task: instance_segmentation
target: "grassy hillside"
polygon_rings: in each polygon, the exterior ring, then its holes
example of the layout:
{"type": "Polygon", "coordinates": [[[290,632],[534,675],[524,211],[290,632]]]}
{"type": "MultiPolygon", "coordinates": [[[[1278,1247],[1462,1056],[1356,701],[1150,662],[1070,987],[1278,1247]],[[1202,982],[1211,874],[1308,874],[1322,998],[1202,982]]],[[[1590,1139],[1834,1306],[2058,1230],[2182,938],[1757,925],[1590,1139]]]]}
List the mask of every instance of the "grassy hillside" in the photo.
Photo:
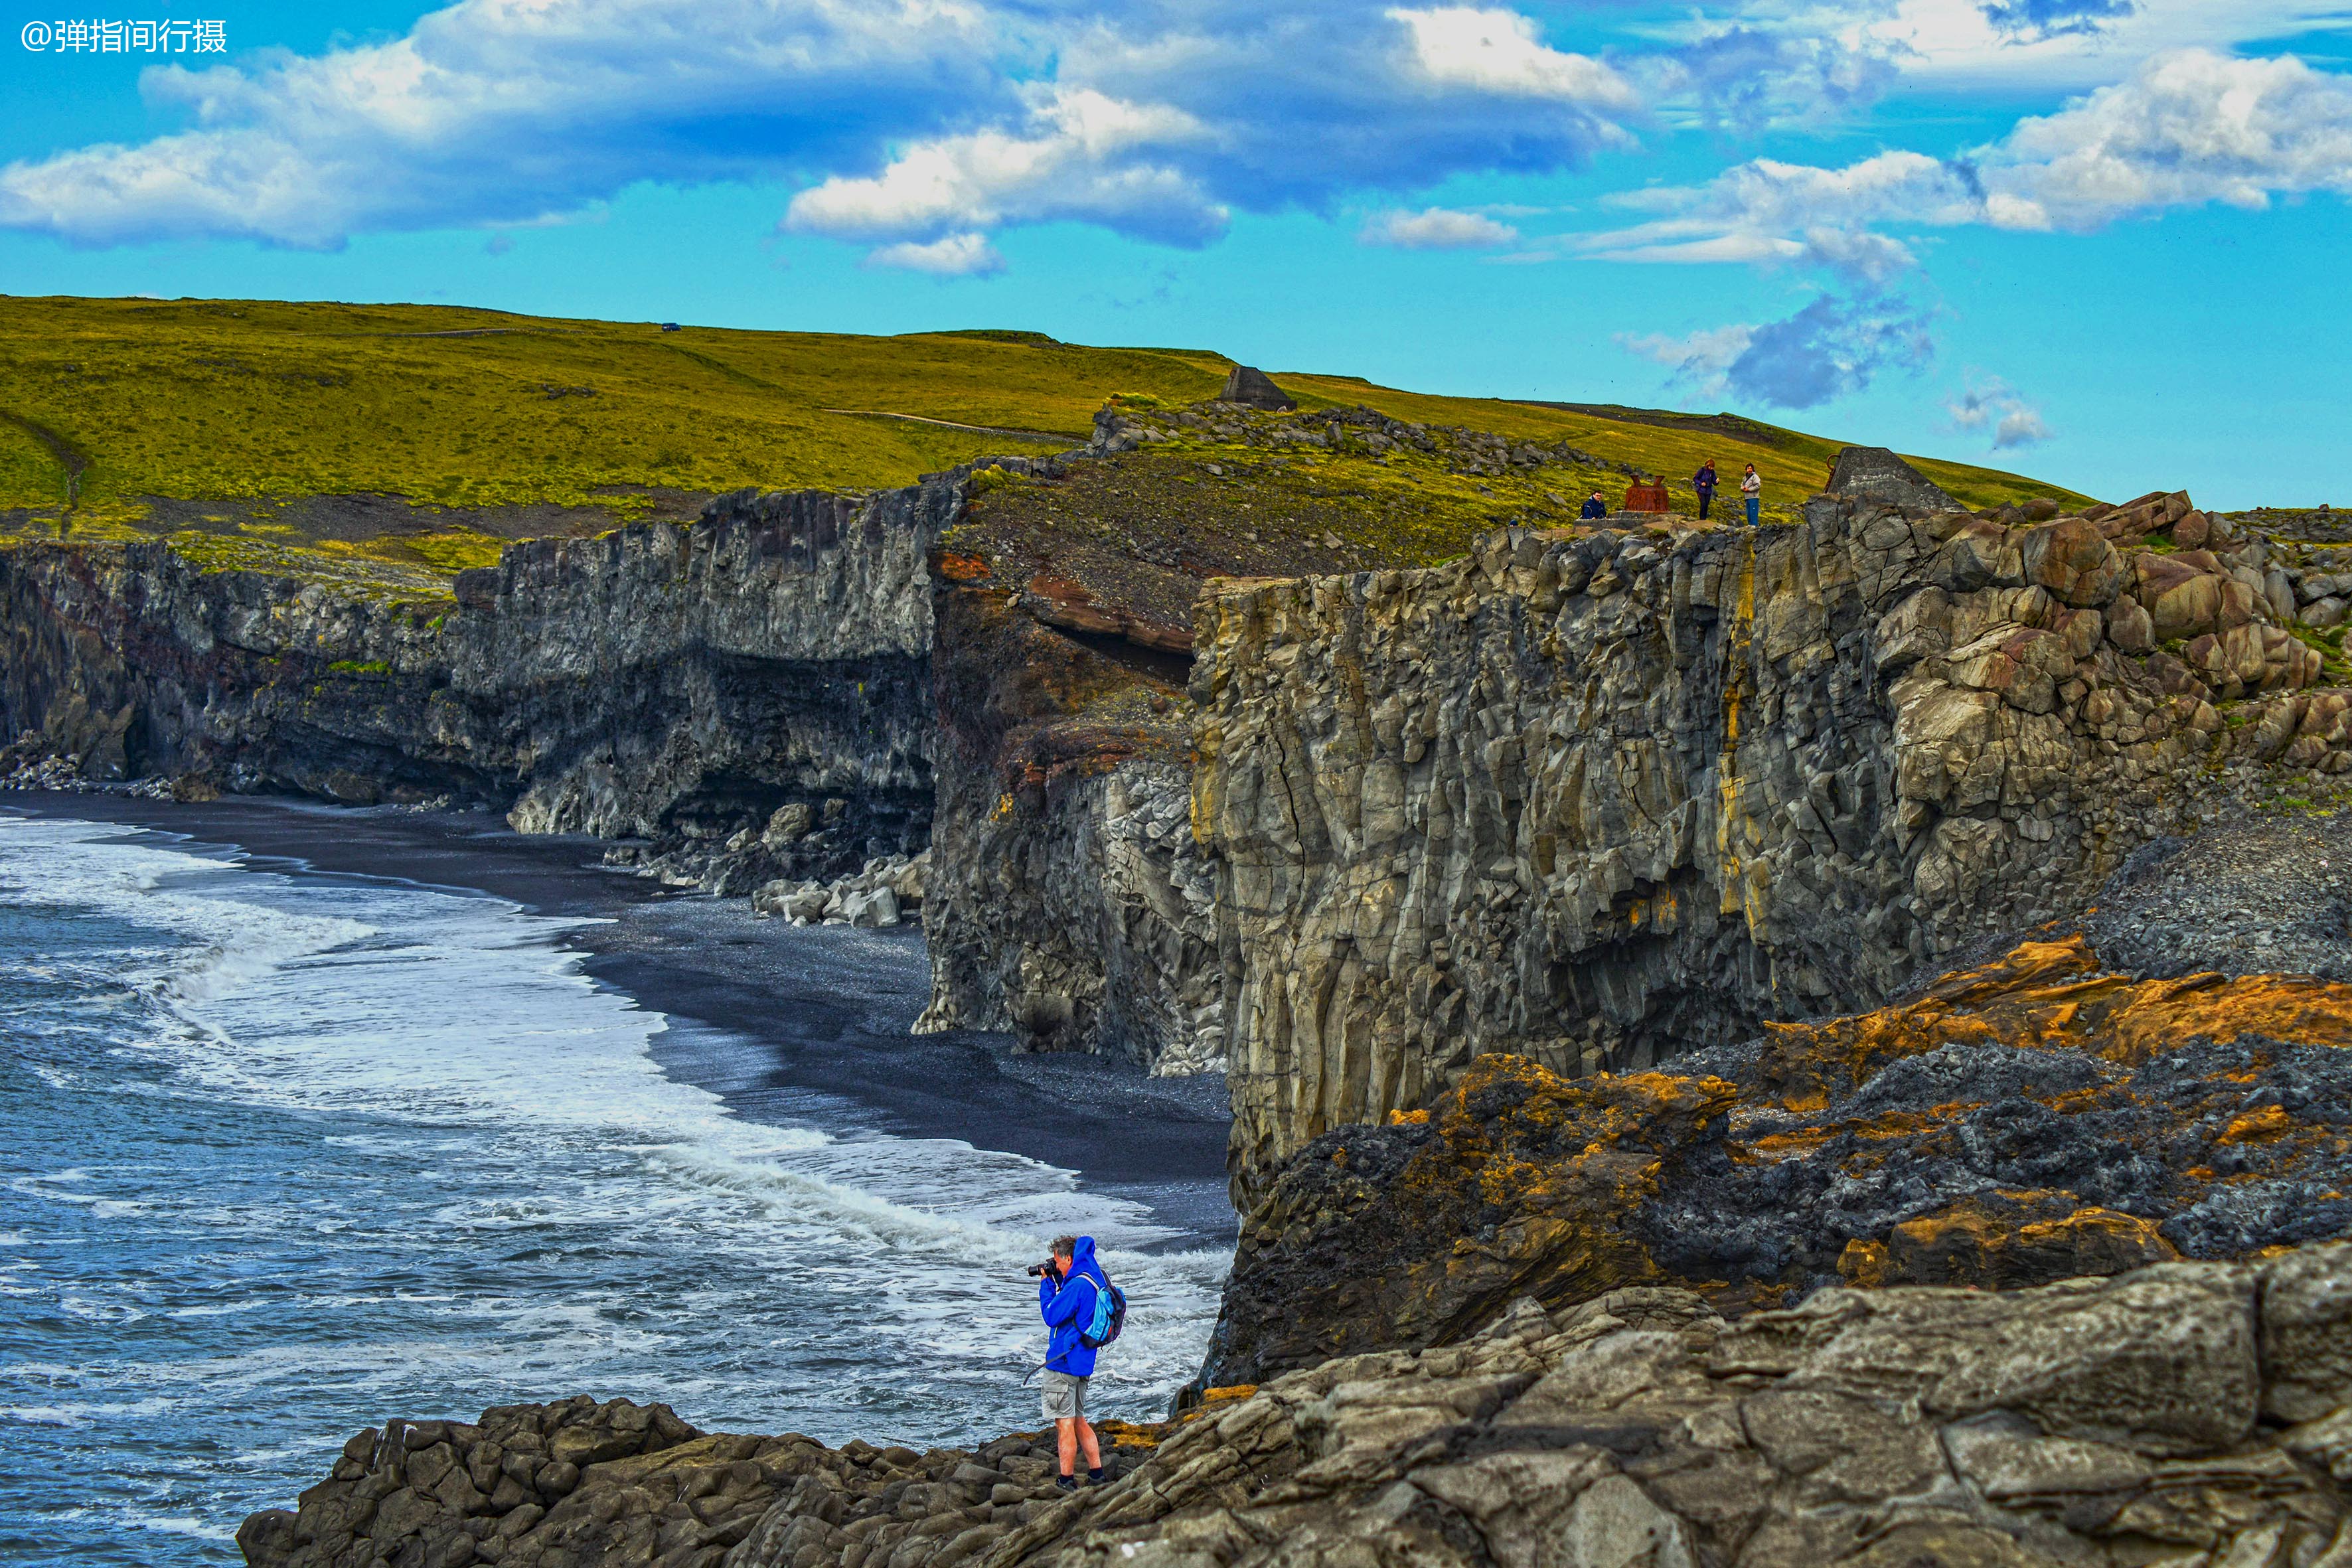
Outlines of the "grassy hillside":
{"type": "MultiPolygon", "coordinates": [[[[1294,374],[1276,378],[1302,405],[1361,403],[1398,419],[1486,430],[1550,441],[1563,440],[1666,477],[1679,488],[1707,458],[1713,458],[1730,494],[1746,462],[1755,462],[1769,495],[1791,502],[1818,492],[1826,483],[1837,454],[1850,440],[1819,437],[1730,416],[1688,416],[1652,410],[1621,410],[1622,416],[1513,401],[1433,397],[1381,388],[1354,378],[1294,374]]],[[[1915,457],[1908,459],[1930,479],[1969,506],[1981,508],[2047,495],[2072,505],[2095,499],[2021,474],[1915,457]]]]}
{"type": "MultiPolygon", "coordinates": [[[[745,486],[864,488],[895,484],[986,452],[1054,450],[1084,438],[1095,411],[1114,392],[1183,405],[1214,395],[1233,362],[1205,350],[1087,348],[1017,331],[974,331],[877,338],[544,319],[445,307],[0,298],[0,534],[172,535],[205,561],[347,575],[389,587],[417,586],[493,555],[508,538],[596,531],[634,518],[688,515],[708,494],[745,486]]],[[[1780,500],[1817,489],[1840,443],[1795,432],[1632,410],[1600,412],[1409,394],[1344,377],[1293,374],[1282,381],[1307,406],[1364,403],[1401,418],[1572,442],[1679,479],[1709,454],[1730,474],[1755,459],[1780,500]]],[[[2011,474],[1923,462],[1945,487],[1975,505],[2063,491],[2011,474]]]]}
{"type": "Polygon", "coordinates": [[[1066,347],[1013,335],[889,337],[745,332],[525,318],[472,310],[265,303],[0,299],[0,507],[49,507],[63,499],[58,456],[23,426],[37,425],[89,458],[80,504],[93,513],[150,496],[204,499],[381,491],[435,505],[586,504],[617,486],[712,492],[748,485],[883,486],[1008,444],[1006,437],[832,410],[870,410],[1082,437],[1104,396],[1124,389],[1189,400],[1213,394],[1229,366],[1216,356],[1066,347]]]}

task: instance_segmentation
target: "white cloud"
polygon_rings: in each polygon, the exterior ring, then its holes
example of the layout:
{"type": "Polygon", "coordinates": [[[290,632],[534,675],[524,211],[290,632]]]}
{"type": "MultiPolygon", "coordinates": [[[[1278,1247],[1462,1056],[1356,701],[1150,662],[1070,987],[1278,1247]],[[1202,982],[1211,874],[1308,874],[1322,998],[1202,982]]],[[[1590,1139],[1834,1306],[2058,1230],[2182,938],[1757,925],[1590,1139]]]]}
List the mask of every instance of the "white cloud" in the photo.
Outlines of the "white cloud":
{"type": "Polygon", "coordinates": [[[2149,62],[2125,83],[2102,89],[2053,115],[2022,121],[1990,156],[1983,174],[1989,195],[2003,203],[1989,217],[2006,227],[2093,228],[2130,213],[2219,202],[2247,208],[2264,207],[2273,195],[2324,191],[2352,195],[2352,79],[2315,69],[2298,58],[2245,59],[2191,50],[2149,62]]]}
{"type": "Polygon", "coordinates": [[[203,235],[328,247],[362,230],[528,222],[603,199],[638,179],[738,179],[851,157],[875,139],[1009,99],[990,62],[1002,45],[985,12],[963,0],[464,0],[424,16],[400,39],[196,72],[167,66],[144,72],[141,89],[157,108],[184,113],[192,128],[134,146],[100,144],[0,168],[0,226],[47,231],[78,244],[103,245],[203,235]]]}
{"type": "Polygon", "coordinates": [[[983,276],[1003,270],[1004,260],[982,233],[968,232],[950,235],[929,243],[904,242],[880,247],[868,253],[868,265],[924,272],[940,276],[983,276]]]}
{"type": "Polygon", "coordinates": [[[1356,0],[1128,0],[1115,12],[1099,0],[457,0],[389,42],[259,58],[199,73],[163,67],[142,79],[148,99],[188,125],[138,145],[92,145],[0,168],[0,224],[94,246],[205,235],[329,247],[359,232],[461,226],[511,227],[577,212],[640,182],[772,181],[797,188],[787,226],[874,246],[922,245],[1017,224],[1082,220],[1161,243],[1201,244],[1222,233],[1231,210],[1328,212],[1367,192],[1420,191],[1460,173],[1504,169],[1521,174],[1581,167],[1596,150],[1631,142],[1622,122],[1641,111],[1634,86],[1604,62],[1547,46],[1528,19],[1503,7],[1375,10],[1356,0]]]}
{"type": "Polygon", "coordinates": [[[1758,159],[1727,171],[1704,185],[1640,192],[1617,205],[1672,215],[1582,238],[1588,255],[1631,261],[1733,261],[1817,266],[1877,283],[1916,265],[1911,247],[1879,229],[1979,225],[2001,228],[2088,231],[2129,216],[2218,202],[2258,209],[2276,195],[2324,191],[2352,195],[2352,81],[2290,57],[2259,61],[2190,50],[2144,63],[2128,80],[2099,89],[2052,115],[2021,120],[2002,141],[1951,160],[1896,150],[1836,170],[1758,159]]]}
{"type": "Polygon", "coordinates": [[[1998,378],[1972,378],[1963,392],[1945,403],[1953,429],[1965,432],[1990,432],[1992,450],[2033,445],[2051,438],[2052,433],[2038,407],[2026,401],[1998,378]]]}
{"type": "Polygon", "coordinates": [[[2227,53],[2249,40],[2275,39],[2343,26],[2341,0],[2132,0],[2126,5],[2101,5],[2093,0],[1752,0],[1744,16],[1760,9],[1779,31],[1831,35],[1852,49],[1882,52],[1899,61],[1907,92],[1943,94],[1985,92],[2008,96],[2087,90],[2114,82],[2122,64],[2193,49],[2227,53]]]}
{"type": "Polygon", "coordinates": [[[794,199],[786,221],[793,230],[872,241],[1057,219],[1087,221],[1161,243],[1202,244],[1222,233],[1232,210],[1328,209],[1355,190],[1421,188],[1465,169],[1577,167],[1596,149],[1631,140],[1614,118],[1639,110],[1633,86],[1605,65],[1544,47],[1528,21],[1504,11],[1390,11],[1381,28],[1344,0],[1310,0],[1273,9],[1241,0],[1143,0],[1118,24],[1077,28],[1060,39],[1054,81],[1024,89],[1023,122],[907,142],[874,174],[836,177],[794,199]]]}
{"type": "Polygon", "coordinates": [[[1518,238],[1517,228],[1476,213],[1432,206],[1417,213],[1394,209],[1371,216],[1358,232],[1360,244],[1421,249],[1487,247],[1511,244],[1518,238]]]}
{"type": "Polygon", "coordinates": [[[1037,95],[1025,135],[991,130],[945,138],[914,147],[870,179],[835,177],[793,198],[784,225],[794,231],[862,239],[935,231],[943,225],[987,226],[1076,216],[1170,242],[1200,243],[1222,232],[1228,214],[1188,174],[1155,160],[1158,152],[1202,140],[1202,127],[1191,116],[1168,106],[1129,104],[1090,90],[1053,89],[1037,95]]]}
{"type": "Polygon", "coordinates": [[[1642,106],[1633,85],[1609,67],[1586,56],[1561,52],[1541,43],[1532,19],[1508,9],[1449,6],[1423,9],[1391,9],[1386,15],[1408,30],[1414,66],[1433,83],[1486,93],[1554,100],[1596,110],[1632,114],[1642,106]]]}
{"type": "Polygon", "coordinates": [[[1901,242],[1869,233],[1866,226],[1896,213],[1917,223],[1966,222],[1978,211],[1974,194],[1949,163],[1921,154],[1900,151],[1883,153],[1838,170],[1760,159],[1729,169],[1705,186],[1647,190],[1617,205],[1675,211],[1678,216],[1585,237],[1587,250],[1605,259],[1672,262],[1732,261],[1818,265],[1877,280],[1912,266],[1916,258],[1901,242]]]}
{"type": "Polygon", "coordinates": [[[1757,132],[1772,124],[1822,120],[1868,103],[1895,85],[1900,51],[1863,35],[1823,26],[1817,18],[1757,23],[1758,6],[1743,5],[1740,22],[1721,26],[1699,12],[1673,31],[1673,47],[1655,56],[1627,61],[1662,120],[1677,126],[1757,132]]]}
{"type": "Polygon", "coordinates": [[[1615,340],[1621,348],[1671,368],[1679,379],[1695,384],[1705,396],[1720,397],[1728,388],[1726,372],[1751,344],[1756,328],[1749,324],[1733,324],[1699,331],[1680,338],[1661,334],[1618,333],[1615,340]]]}

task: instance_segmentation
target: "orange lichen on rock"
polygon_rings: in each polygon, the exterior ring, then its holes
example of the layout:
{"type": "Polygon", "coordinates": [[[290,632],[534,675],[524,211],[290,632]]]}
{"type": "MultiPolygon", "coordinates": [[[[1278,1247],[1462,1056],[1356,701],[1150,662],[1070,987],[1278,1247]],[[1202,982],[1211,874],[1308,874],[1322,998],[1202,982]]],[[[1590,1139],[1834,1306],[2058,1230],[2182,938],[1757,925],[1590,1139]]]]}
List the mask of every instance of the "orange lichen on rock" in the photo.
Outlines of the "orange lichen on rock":
{"type": "Polygon", "coordinates": [[[1967,1042],[2085,1051],[2122,1065],[2135,1065],[2195,1037],[2225,1043],[2249,1034],[2288,1042],[2352,1047],[2352,986],[2298,976],[2195,974],[2174,979],[2140,980],[2102,972],[2095,952],[2079,934],[2054,942],[2027,942],[1990,963],[1945,976],[1914,1002],[1818,1023],[1767,1025],[1759,1075],[1782,1107],[1795,1111],[1819,1109],[1831,1096],[1859,1087],[1894,1060],[1967,1042]]]}
{"type": "Polygon", "coordinates": [[[2224,1143],[2237,1143],[2280,1137],[2294,1130],[2294,1123],[2282,1106],[2273,1104],[2234,1117],[2219,1140],[2224,1143]]]}
{"type": "Polygon", "coordinates": [[[2111,1274],[2181,1257],[2149,1220],[2096,1205],[2074,1207],[2071,1194],[2004,1192],[1966,1199],[1942,1211],[1899,1224],[1882,1240],[1853,1239],[1838,1261],[1838,1271],[1847,1283],[1864,1288],[1920,1284],[1996,1289],[2024,1288],[2080,1273],[2111,1274]],[[2026,1218],[2033,1213],[2069,1209],[2053,1218],[2026,1218]]]}
{"type": "Polygon", "coordinates": [[[1247,1314],[1253,1338],[1271,1330],[1297,1343],[1290,1357],[1303,1360],[1397,1342],[1441,1342],[1490,1318],[1517,1294],[1566,1304],[1623,1283],[1665,1279],[1623,1217],[1656,1194],[1669,1157],[1719,1123],[1739,1091],[1722,1079],[1658,1072],[1564,1079],[1528,1058],[1482,1057],[1434,1106],[1376,1128],[1347,1129],[1301,1159],[1248,1217],[1226,1315],[1247,1314]],[[1338,1213],[1348,1215],[1348,1250],[1365,1265],[1252,1275],[1249,1259],[1284,1247],[1338,1213]],[[1356,1137],[1368,1132],[1412,1138],[1410,1152],[1356,1137]],[[1258,1299],[1248,1287],[1252,1278],[1281,1279],[1280,1291],[1258,1299]]]}
{"type": "Polygon", "coordinates": [[[1761,1039],[1709,1052],[1706,1069],[1566,1079],[1523,1057],[1482,1056],[1430,1107],[1327,1134],[1288,1167],[1247,1216],[1220,1335],[1228,1368],[1265,1374],[1336,1352],[1444,1342],[1524,1294],[1554,1304],[1648,1283],[1682,1285],[1738,1310],[1842,1279],[1850,1283],[2019,1288],[2179,1258],[2254,1256],[2265,1247],[2352,1234],[2352,985],[2268,974],[2143,979],[2108,972],[2084,939],[2026,942],[1994,962],[1948,975],[1911,1000],[1860,1016],[1769,1027],[1761,1039]]]}

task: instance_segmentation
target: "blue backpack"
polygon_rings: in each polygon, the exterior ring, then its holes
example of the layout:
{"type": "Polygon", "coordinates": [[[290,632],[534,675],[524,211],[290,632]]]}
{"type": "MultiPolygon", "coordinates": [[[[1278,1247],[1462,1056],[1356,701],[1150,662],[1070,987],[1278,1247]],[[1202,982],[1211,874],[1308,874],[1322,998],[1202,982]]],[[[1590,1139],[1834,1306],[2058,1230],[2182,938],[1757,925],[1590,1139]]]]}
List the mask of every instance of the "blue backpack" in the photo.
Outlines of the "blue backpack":
{"type": "Polygon", "coordinates": [[[1096,1286],[1093,1310],[1090,1318],[1080,1332],[1081,1343],[1090,1349],[1099,1349],[1115,1341],[1122,1331],[1127,1309],[1127,1301],[1122,1291],[1114,1285],[1090,1279],[1096,1286]]]}

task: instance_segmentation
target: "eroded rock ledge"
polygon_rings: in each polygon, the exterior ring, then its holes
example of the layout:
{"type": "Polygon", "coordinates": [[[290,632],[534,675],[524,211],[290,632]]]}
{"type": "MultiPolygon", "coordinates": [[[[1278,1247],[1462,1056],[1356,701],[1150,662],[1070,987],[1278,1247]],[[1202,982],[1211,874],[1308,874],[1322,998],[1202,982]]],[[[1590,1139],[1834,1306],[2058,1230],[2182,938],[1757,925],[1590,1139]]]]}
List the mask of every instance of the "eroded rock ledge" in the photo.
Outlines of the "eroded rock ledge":
{"type": "Polygon", "coordinates": [[[1350,1356],[1220,1395],[1176,1428],[1130,1434],[1156,1447],[1106,1487],[1063,1499],[1038,1486],[1039,1449],[1018,1436],[965,1454],[823,1447],[804,1438],[702,1437],[658,1410],[575,1405],[489,1412],[476,1426],[399,1425],[361,1435],[299,1512],[257,1514],[239,1537],[255,1568],[321,1568],[365,1563],[448,1568],[486,1561],[548,1568],[1242,1568],[1345,1563],[1390,1568],[1643,1568],[2100,1564],[2341,1568],[2352,1552],[2352,1246],[2334,1244],[2250,1264],[2175,1263],[2015,1292],[1830,1289],[1798,1308],[1726,1321],[1685,1289],[1634,1287],[1549,1312],[1522,1298],[1464,1344],[1350,1356]],[[520,1468],[540,1488],[539,1451],[506,1436],[578,1448],[552,1504],[495,1498],[520,1468]]]}
{"type": "Polygon", "coordinates": [[[1326,1134],[1290,1159],[1247,1215],[1209,1362],[1215,1381],[1251,1381],[1344,1352],[1451,1342],[1521,1293],[1557,1305],[1636,1283],[1687,1286],[1727,1312],[1784,1304],[1823,1284],[2023,1287],[2183,1258],[2224,1261],[2352,1233],[2352,816],[2285,814],[2144,847],[2100,889],[2095,908],[1871,1013],[1766,1027],[1753,1037],[1699,1049],[1653,1071],[1564,1079],[1524,1057],[1482,1058],[1433,1108],[1326,1134]]]}
{"type": "Polygon", "coordinates": [[[1433,1110],[1325,1135],[1294,1159],[1247,1217],[1210,1363],[1216,1381],[1250,1381],[1341,1352],[1453,1342],[1519,1293],[1562,1304],[1623,1284],[1687,1285],[1729,1311],[1789,1300],[1823,1282],[2013,1287],[2187,1258],[2230,1258],[2352,1232],[2352,987],[2277,976],[2139,981],[2105,972],[2080,939],[2026,943],[1995,963],[1947,977],[1914,1004],[1820,1025],[1770,1025],[1759,1041],[1698,1054],[1677,1070],[1562,1079],[1524,1058],[1483,1058],[1433,1110]]]}
{"type": "MultiPolygon", "coordinates": [[[[237,1537],[249,1563],[293,1568],[340,1568],[390,1561],[403,1568],[459,1568],[478,1561],[535,1568],[637,1563],[794,1563],[807,1546],[848,1567],[895,1561],[949,1568],[1060,1501],[1050,1445],[1018,1435],[971,1450],[848,1445],[835,1451],[805,1437],[703,1434],[664,1405],[577,1397],[559,1403],[492,1407],[476,1422],[395,1420],[352,1436],[328,1479],[303,1493],[298,1510],[266,1510],[248,1519],[237,1537]]],[[[1104,1423],[1106,1472],[1123,1477],[1148,1453],[1160,1430],[1104,1423]]]]}

